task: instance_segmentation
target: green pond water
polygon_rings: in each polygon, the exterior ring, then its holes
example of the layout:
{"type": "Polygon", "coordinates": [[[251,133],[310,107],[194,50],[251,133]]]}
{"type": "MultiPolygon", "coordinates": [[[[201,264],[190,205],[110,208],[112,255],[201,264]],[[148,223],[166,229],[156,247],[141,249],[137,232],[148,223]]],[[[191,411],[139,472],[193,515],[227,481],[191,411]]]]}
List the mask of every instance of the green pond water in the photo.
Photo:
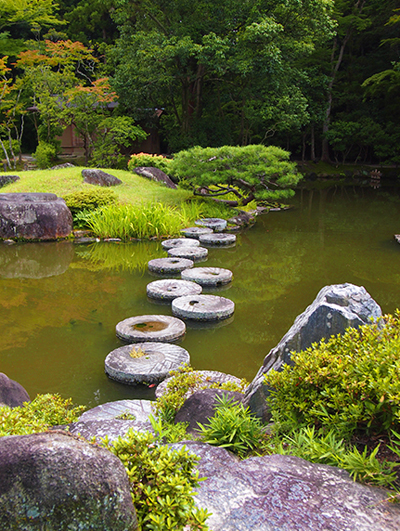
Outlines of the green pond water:
{"type": "MultiPolygon", "coordinates": [[[[312,302],[320,289],[326,285],[348,282],[364,286],[385,312],[393,312],[400,304],[400,245],[394,241],[393,235],[400,232],[400,200],[398,190],[351,189],[332,188],[321,191],[301,191],[292,201],[293,209],[259,216],[256,226],[238,235],[236,247],[209,249],[209,259],[203,265],[229,268],[235,273],[231,287],[217,293],[233,300],[236,306],[234,317],[230,320],[208,328],[189,328],[181,345],[190,352],[192,366],[196,369],[218,370],[252,380],[268,351],[277,344],[299,314],[312,302]]],[[[56,393],[92,407],[99,403],[126,398],[152,398],[155,391],[144,386],[130,387],[109,380],[104,372],[104,360],[108,353],[123,344],[115,337],[115,324],[128,317],[147,314],[171,314],[170,306],[156,304],[146,298],[146,284],[157,278],[147,272],[147,260],[166,255],[157,241],[127,244],[101,243],[87,245],[59,242],[35,244],[0,245],[0,371],[21,383],[32,397],[39,393],[56,393]]]]}

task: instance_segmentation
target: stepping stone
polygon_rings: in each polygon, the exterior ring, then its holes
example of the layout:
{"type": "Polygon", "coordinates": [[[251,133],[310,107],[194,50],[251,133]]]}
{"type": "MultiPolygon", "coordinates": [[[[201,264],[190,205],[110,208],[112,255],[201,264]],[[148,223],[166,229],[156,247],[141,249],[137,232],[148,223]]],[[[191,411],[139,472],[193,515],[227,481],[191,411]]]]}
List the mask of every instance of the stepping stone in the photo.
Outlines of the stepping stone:
{"type": "Polygon", "coordinates": [[[198,239],[201,234],[209,234],[213,233],[213,230],[209,228],[203,227],[190,227],[180,231],[185,237],[190,238],[198,239]]]}
{"type": "Polygon", "coordinates": [[[154,281],[148,284],[146,289],[148,297],[155,299],[167,301],[171,301],[176,298],[182,296],[200,294],[202,291],[202,287],[194,282],[177,279],[163,279],[154,281]]]}
{"type": "Polygon", "coordinates": [[[192,268],[194,266],[194,262],[191,260],[182,258],[174,257],[169,257],[167,258],[161,258],[150,260],[148,263],[148,267],[149,271],[159,274],[173,274],[179,273],[184,270],[188,268],[192,268]]]}
{"type": "Polygon", "coordinates": [[[132,343],[139,342],[173,342],[178,340],[183,337],[186,331],[186,325],[181,320],[171,316],[165,315],[144,315],[127,318],[116,325],[116,334],[118,338],[126,342],[132,343]]]}
{"type": "Polygon", "coordinates": [[[167,250],[175,248],[177,248],[183,245],[188,246],[192,246],[197,247],[201,244],[200,243],[197,239],[189,238],[174,238],[176,239],[172,239],[166,240],[161,242],[163,249],[167,250]]]}
{"type": "Polygon", "coordinates": [[[190,295],[177,298],[172,301],[172,312],[174,315],[184,319],[190,319],[198,321],[209,321],[227,319],[234,313],[234,304],[231,300],[221,297],[213,295],[200,295],[192,296],[190,295]]]}
{"type": "Polygon", "coordinates": [[[236,236],[234,234],[214,233],[212,234],[205,234],[199,236],[199,241],[201,244],[210,245],[221,246],[235,244],[236,240],[236,236]]]}
{"type": "MultiPolygon", "coordinates": [[[[189,390],[185,395],[185,400],[194,393],[194,392],[204,388],[209,388],[212,384],[216,384],[220,385],[223,383],[234,383],[240,386],[241,380],[235,376],[217,371],[209,371],[206,370],[202,371],[193,371],[193,374],[199,375],[199,380],[194,387],[195,388],[189,390]]],[[[167,388],[168,384],[174,377],[169,377],[157,386],[155,393],[156,398],[160,398],[162,396],[167,392],[167,388]]]]}
{"type": "Polygon", "coordinates": [[[153,343],[145,342],[134,346],[128,345],[116,349],[109,353],[105,360],[105,373],[112,379],[124,384],[133,385],[144,383],[148,384],[157,383],[165,379],[171,370],[177,370],[181,365],[190,363],[190,357],[188,352],[181,347],[167,343],[153,343]],[[137,358],[131,356],[132,349],[145,352],[142,356],[137,358]]]}
{"type": "Polygon", "coordinates": [[[187,247],[185,246],[181,246],[174,249],[168,249],[168,256],[173,257],[184,258],[192,260],[195,262],[203,260],[207,258],[208,254],[208,250],[203,247],[195,247],[191,246],[187,247]]]}
{"type": "Polygon", "coordinates": [[[100,420],[108,420],[117,419],[126,416],[134,416],[136,421],[144,423],[146,422],[150,423],[148,419],[149,415],[153,413],[152,406],[153,402],[149,400],[132,400],[126,399],[105,403],[97,406],[84,412],[79,418],[78,421],[100,420]]]}
{"type": "Polygon", "coordinates": [[[223,219],[219,218],[201,218],[203,219],[196,220],[195,223],[196,225],[206,227],[211,229],[216,232],[221,231],[225,229],[227,225],[227,221],[223,219]]]}
{"type": "Polygon", "coordinates": [[[227,284],[231,282],[233,278],[233,274],[230,270],[222,268],[212,267],[197,267],[192,269],[188,269],[181,272],[181,276],[183,280],[192,281],[196,282],[202,286],[210,286],[214,287],[223,285],[227,284]]]}

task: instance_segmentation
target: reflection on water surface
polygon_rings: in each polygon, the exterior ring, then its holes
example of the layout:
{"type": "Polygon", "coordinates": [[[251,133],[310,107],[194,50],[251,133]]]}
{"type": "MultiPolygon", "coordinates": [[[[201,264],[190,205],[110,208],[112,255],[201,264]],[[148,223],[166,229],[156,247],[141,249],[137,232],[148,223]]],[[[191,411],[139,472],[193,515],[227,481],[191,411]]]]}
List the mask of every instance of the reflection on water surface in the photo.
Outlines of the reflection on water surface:
{"type": "MultiPolygon", "coordinates": [[[[284,335],[295,319],[314,299],[318,291],[327,284],[349,282],[364,286],[387,313],[400,306],[400,246],[393,240],[393,234],[400,233],[400,201],[397,191],[388,193],[372,190],[330,189],[319,191],[298,193],[293,202],[295,208],[289,211],[269,213],[260,217],[255,227],[239,235],[235,248],[209,249],[208,266],[230,268],[234,274],[233,283],[220,294],[235,301],[236,309],[233,319],[221,326],[190,327],[181,345],[190,352],[193,368],[217,370],[252,379],[266,354],[284,335]]],[[[157,304],[146,297],[146,285],[155,278],[146,271],[147,260],[166,255],[158,242],[141,242],[134,244],[101,243],[81,246],[61,241],[57,243],[0,245],[0,370],[23,385],[32,397],[37,393],[56,392],[92,406],[99,402],[134,397],[153,397],[154,389],[129,387],[110,381],[104,374],[104,359],[110,351],[122,345],[115,335],[115,324],[134,315],[171,314],[170,306],[157,304]]]]}

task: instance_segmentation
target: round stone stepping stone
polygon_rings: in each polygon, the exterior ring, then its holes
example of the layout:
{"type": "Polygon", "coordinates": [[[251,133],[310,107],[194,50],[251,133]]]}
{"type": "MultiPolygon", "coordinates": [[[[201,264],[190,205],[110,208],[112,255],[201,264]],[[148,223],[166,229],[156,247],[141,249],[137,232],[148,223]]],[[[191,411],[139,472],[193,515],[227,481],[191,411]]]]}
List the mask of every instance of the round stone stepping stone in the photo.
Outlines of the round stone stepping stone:
{"type": "Polygon", "coordinates": [[[192,269],[188,269],[181,272],[181,276],[183,280],[192,281],[196,282],[202,286],[206,286],[215,287],[227,284],[231,282],[233,277],[233,273],[228,269],[213,267],[197,267],[192,269]]]}
{"type": "Polygon", "coordinates": [[[200,244],[221,246],[234,244],[236,241],[236,237],[234,234],[215,233],[211,234],[205,234],[199,236],[199,240],[200,244]]]}
{"type": "Polygon", "coordinates": [[[166,378],[171,370],[177,370],[181,365],[190,363],[190,357],[188,352],[181,347],[167,343],[153,343],[145,342],[134,346],[128,345],[118,348],[109,353],[105,360],[105,373],[112,379],[124,384],[133,385],[144,383],[150,384],[159,382],[166,378]],[[140,350],[145,354],[137,358],[131,356],[132,349],[140,350]]]}
{"type": "Polygon", "coordinates": [[[186,259],[177,257],[170,257],[166,258],[161,258],[150,260],[148,263],[148,267],[149,271],[159,274],[168,274],[179,273],[184,270],[188,268],[193,268],[194,264],[193,260],[186,259]]]}
{"type": "Polygon", "coordinates": [[[126,342],[132,343],[139,342],[173,342],[178,340],[183,337],[186,331],[186,326],[184,322],[174,317],[166,315],[143,315],[128,318],[120,322],[116,326],[116,334],[118,338],[126,342]]]}
{"type": "Polygon", "coordinates": [[[178,248],[183,245],[188,246],[192,246],[197,247],[201,244],[200,243],[197,239],[189,238],[174,238],[176,239],[172,239],[166,240],[161,242],[163,249],[167,250],[175,248],[178,248]]]}
{"type": "Polygon", "coordinates": [[[181,296],[200,294],[202,291],[202,287],[194,282],[178,279],[165,279],[154,281],[148,284],[146,289],[148,297],[160,300],[169,301],[181,296]]]}
{"type": "Polygon", "coordinates": [[[203,247],[196,247],[188,246],[190,247],[181,246],[174,249],[169,249],[168,252],[169,256],[174,257],[184,258],[192,260],[195,262],[203,260],[208,257],[208,250],[203,247]]]}
{"type": "Polygon", "coordinates": [[[181,230],[181,232],[185,237],[190,238],[198,239],[201,234],[209,234],[213,233],[213,230],[209,228],[203,227],[191,227],[181,230]]]}
{"type": "Polygon", "coordinates": [[[134,416],[136,421],[141,422],[148,422],[149,415],[153,413],[152,406],[153,402],[150,400],[132,400],[126,399],[124,400],[115,401],[102,404],[84,412],[79,418],[78,421],[102,420],[110,420],[125,417],[134,416]]]}
{"type": "Polygon", "coordinates": [[[177,298],[172,301],[172,313],[180,318],[196,320],[197,321],[209,321],[226,319],[234,313],[234,303],[229,299],[223,297],[212,295],[200,295],[192,296],[190,295],[177,298]]]}
{"type": "MultiPolygon", "coordinates": [[[[223,383],[234,383],[240,385],[242,380],[232,375],[227,374],[217,371],[209,371],[205,370],[203,371],[193,371],[193,375],[194,374],[200,377],[198,382],[193,389],[189,390],[185,395],[185,400],[194,393],[194,392],[204,388],[208,388],[215,384],[221,385],[223,383]]],[[[162,396],[167,392],[167,388],[168,384],[172,379],[174,377],[168,377],[157,386],[155,393],[156,398],[160,398],[162,396]]]]}
{"type": "Polygon", "coordinates": [[[201,218],[203,219],[196,220],[195,223],[196,225],[206,227],[212,229],[212,230],[217,232],[225,229],[227,225],[227,221],[223,219],[219,218],[201,218]]]}

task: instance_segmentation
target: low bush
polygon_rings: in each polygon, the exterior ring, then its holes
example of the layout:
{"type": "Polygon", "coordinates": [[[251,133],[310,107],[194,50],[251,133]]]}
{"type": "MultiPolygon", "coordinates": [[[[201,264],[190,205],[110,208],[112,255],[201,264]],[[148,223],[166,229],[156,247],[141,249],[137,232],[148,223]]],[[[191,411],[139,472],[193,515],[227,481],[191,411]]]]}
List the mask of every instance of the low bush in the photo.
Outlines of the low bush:
{"type": "Polygon", "coordinates": [[[206,425],[199,424],[201,434],[204,441],[208,444],[228,449],[242,458],[243,458],[253,450],[261,446],[264,433],[260,420],[252,416],[248,408],[245,408],[242,403],[235,403],[227,399],[224,395],[221,397],[216,396],[217,404],[215,414],[206,425]]]}
{"type": "Polygon", "coordinates": [[[74,216],[77,212],[85,211],[90,211],[102,206],[117,203],[117,196],[114,190],[102,188],[97,189],[92,189],[79,191],[64,195],[63,197],[68,207],[74,216]]]}
{"type": "Polygon", "coordinates": [[[128,165],[128,170],[133,171],[134,168],[139,167],[155,167],[163,171],[168,174],[172,161],[161,155],[147,153],[143,153],[133,154],[130,158],[128,165]]]}
{"type": "Polygon", "coordinates": [[[52,164],[55,159],[56,155],[56,146],[40,141],[34,154],[34,155],[38,168],[43,169],[49,168],[52,164]]]}
{"type": "Polygon", "coordinates": [[[38,395],[32,402],[26,403],[20,407],[11,408],[6,406],[0,407],[0,436],[17,435],[23,435],[45,431],[52,426],[67,424],[75,422],[85,409],[85,406],[73,406],[71,399],[63,399],[58,395],[46,394],[44,395],[38,395]]]}
{"type": "Polygon", "coordinates": [[[174,450],[164,445],[160,445],[154,435],[148,432],[137,432],[130,430],[126,436],[110,443],[105,439],[103,445],[120,459],[126,470],[129,478],[133,502],[138,517],[139,529],[157,531],[207,530],[206,521],[208,514],[206,510],[196,508],[193,500],[194,490],[201,480],[195,467],[199,457],[189,453],[185,448],[174,450]]]}
{"type": "Polygon", "coordinates": [[[372,437],[390,434],[392,430],[400,432],[400,311],[393,316],[388,314],[377,323],[362,326],[358,329],[350,328],[342,335],[332,336],[328,341],[322,341],[303,352],[292,354],[293,366],[286,365],[281,372],[272,371],[265,377],[265,382],[271,389],[271,394],[268,399],[277,433],[287,433],[302,427],[314,427],[320,433],[326,433],[332,429],[337,436],[348,440],[353,436],[365,435],[372,437]]]}

